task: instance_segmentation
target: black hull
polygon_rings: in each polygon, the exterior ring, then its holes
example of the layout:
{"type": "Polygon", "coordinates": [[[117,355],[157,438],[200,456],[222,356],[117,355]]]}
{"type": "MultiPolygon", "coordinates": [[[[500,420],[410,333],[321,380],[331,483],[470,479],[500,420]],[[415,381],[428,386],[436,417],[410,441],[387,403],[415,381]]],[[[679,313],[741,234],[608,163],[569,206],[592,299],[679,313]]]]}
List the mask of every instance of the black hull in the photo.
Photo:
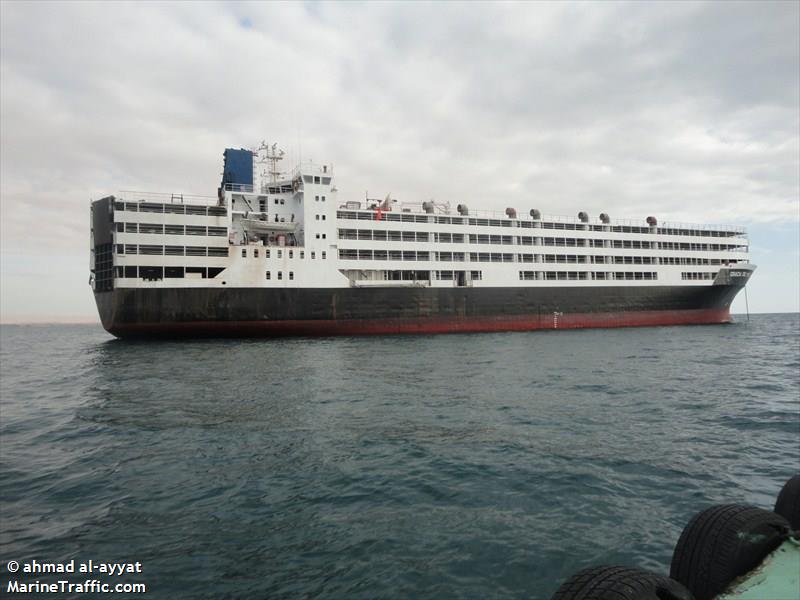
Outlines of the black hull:
{"type": "Polygon", "coordinates": [[[114,336],[125,337],[228,335],[256,336],[366,334],[553,329],[562,328],[721,323],[730,321],[729,306],[742,285],[711,285],[705,286],[454,288],[411,287],[391,288],[122,288],[94,293],[103,325],[114,336]]]}

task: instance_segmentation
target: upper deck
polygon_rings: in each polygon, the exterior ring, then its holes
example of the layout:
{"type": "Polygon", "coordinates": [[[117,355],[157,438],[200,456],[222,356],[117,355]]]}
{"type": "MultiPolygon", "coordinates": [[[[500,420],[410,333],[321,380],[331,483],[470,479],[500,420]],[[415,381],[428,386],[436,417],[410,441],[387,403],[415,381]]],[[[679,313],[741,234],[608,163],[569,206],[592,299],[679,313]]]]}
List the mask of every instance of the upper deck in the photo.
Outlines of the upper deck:
{"type": "MultiPolygon", "coordinates": [[[[434,205],[438,210],[425,209],[424,203],[402,203],[399,209],[381,209],[377,207],[363,208],[360,202],[348,202],[338,207],[337,219],[364,221],[382,221],[398,223],[418,223],[500,228],[521,228],[570,231],[582,231],[706,237],[727,238],[737,237],[746,239],[746,229],[740,226],[727,225],[676,223],[669,222],[653,225],[648,224],[646,219],[641,220],[580,217],[552,215],[518,215],[515,209],[507,209],[515,216],[495,211],[468,209],[464,214],[450,210],[448,206],[434,205]]],[[[539,212],[532,208],[531,213],[539,212]]]]}

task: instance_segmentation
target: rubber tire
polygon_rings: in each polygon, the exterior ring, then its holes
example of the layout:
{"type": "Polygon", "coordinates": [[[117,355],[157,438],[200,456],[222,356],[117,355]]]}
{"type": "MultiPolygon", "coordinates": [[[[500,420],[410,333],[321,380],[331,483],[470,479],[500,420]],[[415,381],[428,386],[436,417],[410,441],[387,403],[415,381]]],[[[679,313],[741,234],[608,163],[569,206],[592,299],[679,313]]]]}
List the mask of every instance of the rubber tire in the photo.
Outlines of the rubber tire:
{"type": "Polygon", "coordinates": [[[760,564],[765,557],[780,544],[789,525],[785,518],[773,512],[750,506],[733,504],[713,506],[695,515],[684,529],[675,548],[671,562],[670,577],[681,583],[693,593],[697,600],[710,600],[724,591],[735,578],[748,572],[760,564]]]}
{"type": "Polygon", "coordinates": [[[774,512],[786,518],[791,527],[794,531],[800,530],[800,473],[788,480],[781,490],[779,494],[775,505],[774,512]]]}
{"type": "Polygon", "coordinates": [[[620,566],[600,566],[587,568],[575,574],[560,586],[553,596],[551,600],[694,600],[690,592],[679,583],[664,576],[638,569],[620,566]]]}

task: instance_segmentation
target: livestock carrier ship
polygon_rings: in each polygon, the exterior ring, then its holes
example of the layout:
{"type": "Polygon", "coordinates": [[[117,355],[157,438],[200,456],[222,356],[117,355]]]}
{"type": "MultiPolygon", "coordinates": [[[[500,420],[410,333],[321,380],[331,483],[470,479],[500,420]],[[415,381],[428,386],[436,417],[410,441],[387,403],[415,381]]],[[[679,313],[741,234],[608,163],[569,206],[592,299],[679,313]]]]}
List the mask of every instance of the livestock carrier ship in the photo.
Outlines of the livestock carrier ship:
{"type": "Polygon", "coordinates": [[[90,281],[104,329],[119,337],[234,335],[257,336],[462,332],[729,323],[731,302],[753,273],[746,232],[740,227],[659,223],[656,218],[616,220],[603,213],[594,218],[581,211],[575,218],[543,216],[537,207],[489,214],[472,206],[436,202],[404,203],[390,198],[339,201],[332,165],[304,163],[285,174],[278,169],[284,153],[263,143],[257,150],[225,149],[222,181],[215,198],[123,192],[91,202],[90,281]]]}

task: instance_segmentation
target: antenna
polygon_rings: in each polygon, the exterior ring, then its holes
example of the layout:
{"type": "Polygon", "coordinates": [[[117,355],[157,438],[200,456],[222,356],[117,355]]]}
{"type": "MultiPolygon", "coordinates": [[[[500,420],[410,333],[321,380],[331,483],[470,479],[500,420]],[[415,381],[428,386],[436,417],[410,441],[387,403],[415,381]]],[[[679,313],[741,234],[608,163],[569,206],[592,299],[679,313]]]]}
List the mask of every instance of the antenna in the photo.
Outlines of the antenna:
{"type": "Polygon", "coordinates": [[[296,131],[297,135],[298,153],[298,164],[302,169],[302,144],[299,126],[298,126],[296,131]]]}
{"type": "MultiPolygon", "coordinates": [[[[266,142],[263,139],[259,147],[253,151],[254,157],[254,170],[255,172],[259,165],[265,165],[267,161],[265,154],[268,149],[266,142]]],[[[258,179],[261,184],[261,193],[266,193],[266,182],[268,174],[266,168],[262,168],[258,174],[258,179]]]]}
{"type": "Polygon", "coordinates": [[[258,152],[264,151],[264,158],[258,162],[268,162],[270,166],[270,170],[268,172],[272,183],[279,181],[281,173],[278,168],[278,162],[284,158],[285,152],[277,147],[277,143],[273,143],[270,147],[263,140],[258,152]]]}

